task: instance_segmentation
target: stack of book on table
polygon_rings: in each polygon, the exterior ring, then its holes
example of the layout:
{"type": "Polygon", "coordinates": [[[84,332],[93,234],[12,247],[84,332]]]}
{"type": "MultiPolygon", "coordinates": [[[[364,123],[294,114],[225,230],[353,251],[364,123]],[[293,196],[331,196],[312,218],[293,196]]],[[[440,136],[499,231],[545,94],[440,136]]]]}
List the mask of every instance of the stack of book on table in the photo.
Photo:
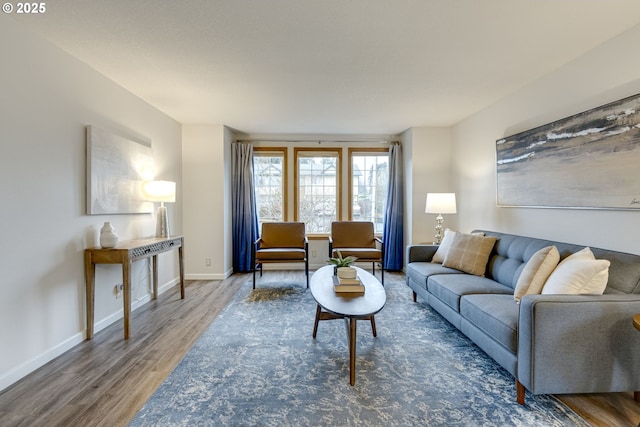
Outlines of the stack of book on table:
{"type": "Polygon", "coordinates": [[[344,278],[333,276],[334,287],[334,291],[338,294],[351,295],[355,296],[364,294],[365,290],[364,286],[358,277],[354,278],[344,278]]]}

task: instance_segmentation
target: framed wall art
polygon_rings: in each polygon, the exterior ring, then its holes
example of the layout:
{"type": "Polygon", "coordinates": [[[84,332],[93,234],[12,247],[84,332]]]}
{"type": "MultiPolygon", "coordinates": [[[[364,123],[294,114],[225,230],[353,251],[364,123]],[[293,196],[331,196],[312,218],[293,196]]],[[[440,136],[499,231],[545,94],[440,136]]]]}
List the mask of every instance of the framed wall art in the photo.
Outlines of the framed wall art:
{"type": "Polygon", "coordinates": [[[94,126],[87,126],[86,130],[87,138],[87,196],[87,214],[91,215],[104,214],[118,214],[151,213],[153,205],[145,200],[142,194],[142,182],[153,178],[152,151],[150,145],[94,126]]]}
{"type": "Polygon", "coordinates": [[[496,141],[497,206],[544,207],[607,209],[640,209],[640,95],[635,95],[523,132],[496,141]]]}

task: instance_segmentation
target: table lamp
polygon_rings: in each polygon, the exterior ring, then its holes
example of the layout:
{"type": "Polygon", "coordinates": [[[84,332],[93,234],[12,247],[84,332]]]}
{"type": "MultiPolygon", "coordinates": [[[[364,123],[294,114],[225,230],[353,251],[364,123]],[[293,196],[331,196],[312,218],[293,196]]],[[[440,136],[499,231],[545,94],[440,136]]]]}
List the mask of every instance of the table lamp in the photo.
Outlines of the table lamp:
{"type": "Polygon", "coordinates": [[[170,234],[167,211],[164,205],[165,202],[171,203],[175,202],[176,192],[176,183],[171,181],[160,181],[148,181],[143,184],[143,191],[146,197],[146,200],[152,202],[160,202],[157,214],[156,237],[169,237],[170,234]]]}
{"type": "Polygon", "coordinates": [[[455,193],[427,193],[425,213],[437,213],[435,232],[436,244],[440,244],[443,236],[443,225],[444,219],[441,214],[456,214],[456,204],[455,193]]]}

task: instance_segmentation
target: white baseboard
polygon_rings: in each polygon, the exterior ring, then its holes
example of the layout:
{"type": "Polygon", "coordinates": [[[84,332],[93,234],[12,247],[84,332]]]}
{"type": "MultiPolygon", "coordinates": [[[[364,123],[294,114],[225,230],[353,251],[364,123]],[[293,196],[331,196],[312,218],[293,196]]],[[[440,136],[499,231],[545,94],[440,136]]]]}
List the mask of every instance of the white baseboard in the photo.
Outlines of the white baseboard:
{"type": "MultiPolygon", "coordinates": [[[[86,339],[86,328],[80,332],[75,334],[63,342],[45,351],[41,354],[23,363],[2,376],[0,376],[0,392],[57,357],[68,351],[86,339]]],[[[123,318],[124,310],[120,310],[94,324],[94,334],[123,318]]],[[[152,295],[147,295],[132,303],[132,312],[138,308],[151,300],[152,295]]],[[[160,295],[172,287],[179,283],[179,278],[176,278],[159,287],[158,292],[160,295]]]]}
{"type": "Polygon", "coordinates": [[[72,348],[78,344],[85,340],[86,334],[84,331],[74,335],[65,341],[37,356],[21,364],[4,375],[0,377],[0,392],[39,368],[72,348]]]}
{"type": "Polygon", "coordinates": [[[227,278],[233,274],[232,267],[223,273],[218,273],[196,274],[185,274],[185,280],[223,280],[227,278]]]}

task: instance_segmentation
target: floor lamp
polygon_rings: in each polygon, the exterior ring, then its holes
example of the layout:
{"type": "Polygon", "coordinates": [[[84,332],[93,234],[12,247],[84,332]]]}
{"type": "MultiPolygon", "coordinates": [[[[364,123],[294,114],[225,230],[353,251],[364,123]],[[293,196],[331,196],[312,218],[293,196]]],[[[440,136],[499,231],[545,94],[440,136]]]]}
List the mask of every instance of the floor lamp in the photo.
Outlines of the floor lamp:
{"type": "Polygon", "coordinates": [[[427,193],[425,212],[426,213],[438,214],[436,221],[435,234],[436,244],[440,244],[443,237],[443,227],[444,219],[441,214],[456,214],[456,204],[455,193],[427,193]]]}
{"type": "Polygon", "coordinates": [[[169,237],[170,233],[167,210],[164,204],[165,202],[174,203],[176,195],[176,183],[171,181],[149,181],[144,183],[143,189],[147,201],[156,202],[160,202],[157,214],[156,237],[169,237]]]}

